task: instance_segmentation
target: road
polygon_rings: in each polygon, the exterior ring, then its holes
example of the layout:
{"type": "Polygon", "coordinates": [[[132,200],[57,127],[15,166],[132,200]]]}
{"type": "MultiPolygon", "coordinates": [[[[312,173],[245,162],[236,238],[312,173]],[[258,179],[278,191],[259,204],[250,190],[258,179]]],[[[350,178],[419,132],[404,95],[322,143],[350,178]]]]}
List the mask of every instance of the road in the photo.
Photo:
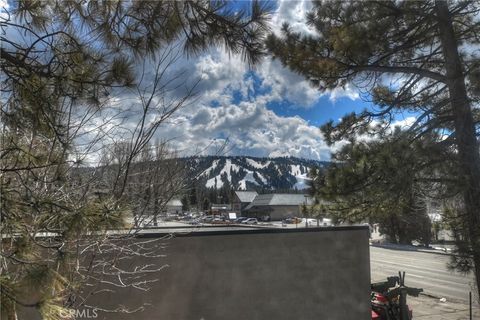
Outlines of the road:
{"type": "Polygon", "coordinates": [[[443,297],[461,302],[468,302],[468,297],[469,291],[475,294],[473,274],[465,276],[447,269],[447,264],[450,257],[446,255],[409,251],[394,250],[375,247],[370,246],[371,276],[372,282],[385,280],[387,276],[397,275],[399,271],[406,271],[406,285],[413,287],[423,288],[425,293],[439,297],[443,297]]]}

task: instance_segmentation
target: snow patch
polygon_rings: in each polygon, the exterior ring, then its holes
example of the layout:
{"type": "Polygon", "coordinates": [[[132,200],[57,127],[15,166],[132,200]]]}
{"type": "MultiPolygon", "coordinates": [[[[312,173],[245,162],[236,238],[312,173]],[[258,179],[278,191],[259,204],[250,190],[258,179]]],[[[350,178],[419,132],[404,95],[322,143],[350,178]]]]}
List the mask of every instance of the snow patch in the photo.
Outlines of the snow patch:
{"type": "Polygon", "coordinates": [[[304,176],[298,176],[296,177],[297,181],[297,183],[295,183],[294,188],[296,188],[298,190],[306,189],[309,188],[309,184],[308,183],[311,179],[307,177],[305,176],[307,175],[302,175],[304,176]]]}
{"type": "Polygon", "coordinates": [[[246,190],[246,181],[245,179],[241,179],[243,180],[239,181],[238,190],[246,190]]]}
{"type": "Polygon", "coordinates": [[[201,176],[206,176],[208,177],[211,173],[214,169],[215,170],[219,162],[219,160],[215,160],[211,163],[213,164],[207,169],[201,173],[201,176]]]}
{"type": "Polygon", "coordinates": [[[290,173],[294,176],[299,176],[303,173],[301,173],[300,165],[290,165],[291,171],[290,169],[290,173]]]}
{"type": "Polygon", "coordinates": [[[290,173],[296,178],[297,182],[293,187],[299,190],[309,188],[309,182],[312,179],[308,177],[308,168],[306,169],[307,173],[302,173],[300,165],[290,165],[291,168],[290,173]]]}
{"type": "Polygon", "coordinates": [[[223,182],[220,177],[221,176],[217,176],[212,178],[206,181],[206,187],[209,188],[215,187],[215,180],[216,178],[217,182],[216,188],[221,188],[223,186],[223,182]]]}
{"type": "Polygon", "coordinates": [[[258,183],[253,176],[253,171],[247,170],[246,169],[247,173],[246,176],[241,180],[239,182],[239,190],[245,190],[247,189],[246,185],[247,181],[256,185],[258,185],[258,183]]]}
{"type": "Polygon", "coordinates": [[[259,177],[262,182],[262,183],[266,185],[267,183],[267,179],[259,172],[257,172],[258,177],[259,177]]]}
{"type": "Polygon", "coordinates": [[[267,167],[271,162],[269,160],[264,163],[263,162],[261,163],[249,158],[246,158],[246,162],[255,168],[260,169],[267,167]]]}
{"type": "MultiPolygon", "coordinates": [[[[237,165],[232,163],[230,159],[227,159],[225,164],[221,171],[220,171],[218,175],[208,180],[207,179],[206,186],[207,188],[214,187],[215,185],[215,177],[217,180],[217,188],[221,188],[223,185],[222,176],[225,172],[226,173],[228,181],[232,183],[231,171],[236,172],[240,171],[240,167],[237,165]]],[[[213,168],[216,168],[218,164],[218,160],[215,160],[214,166],[212,165],[213,168]]],[[[211,171],[210,168],[205,171],[209,170],[208,173],[212,172],[211,171]]]]}

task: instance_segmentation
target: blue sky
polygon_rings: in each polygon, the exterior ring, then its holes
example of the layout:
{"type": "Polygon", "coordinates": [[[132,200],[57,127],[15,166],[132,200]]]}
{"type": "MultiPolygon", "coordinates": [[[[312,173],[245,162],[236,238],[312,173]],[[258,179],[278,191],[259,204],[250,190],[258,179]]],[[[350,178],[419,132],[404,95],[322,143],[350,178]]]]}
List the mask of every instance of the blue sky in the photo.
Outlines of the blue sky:
{"type": "Polygon", "coordinates": [[[358,99],[356,101],[349,98],[343,97],[333,101],[327,96],[323,96],[318,99],[318,101],[310,107],[304,108],[290,104],[288,101],[282,103],[274,102],[268,105],[269,110],[270,109],[280,116],[290,117],[297,115],[306,120],[312,125],[319,126],[330,120],[337,122],[342,116],[353,111],[358,112],[371,105],[369,103],[365,103],[358,99]]]}
{"type": "MultiPolygon", "coordinates": [[[[373,104],[356,97],[349,97],[341,96],[337,98],[333,98],[331,94],[322,94],[318,91],[318,98],[314,103],[305,105],[299,102],[292,102],[286,97],[279,101],[275,100],[267,103],[266,107],[277,115],[283,117],[289,117],[298,116],[307,121],[310,125],[319,126],[331,120],[336,122],[347,113],[354,112],[359,112],[366,108],[370,109],[373,104]]],[[[252,79],[253,83],[252,88],[245,97],[239,90],[233,92],[232,98],[233,103],[238,103],[244,100],[254,100],[255,97],[266,94],[271,91],[270,87],[262,86],[262,81],[255,71],[248,71],[244,77],[245,80],[252,79]]],[[[218,105],[216,102],[212,105],[218,105]]]]}

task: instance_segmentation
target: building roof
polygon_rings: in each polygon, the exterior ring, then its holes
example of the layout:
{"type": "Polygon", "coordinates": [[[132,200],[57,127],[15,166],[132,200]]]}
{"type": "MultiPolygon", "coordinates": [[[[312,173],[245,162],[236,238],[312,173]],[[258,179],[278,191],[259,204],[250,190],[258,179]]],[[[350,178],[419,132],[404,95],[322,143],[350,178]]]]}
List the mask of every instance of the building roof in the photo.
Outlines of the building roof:
{"type": "Polygon", "coordinates": [[[166,205],[169,206],[182,206],[182,204],[181,200],[177,199],[172,199],[168,201],[166,205]]]}
{"type": "Polygon", "coordinates": [[[311,205],[313,204],[313,199],[309,195],[299,194],[264,194],[256,196],[252,203],[245,208],[247,210],[253,207],[257,206],[274,206],[279,205],[292,206],[296,206],[304,204],[311,205]]]}
{"type": "Polygon", "coordinates": [[[256,191],[235,191],[236,196],[239,198],[240,202],[245,203],[251,203],[255,198],[258,194],[256,191]]]}

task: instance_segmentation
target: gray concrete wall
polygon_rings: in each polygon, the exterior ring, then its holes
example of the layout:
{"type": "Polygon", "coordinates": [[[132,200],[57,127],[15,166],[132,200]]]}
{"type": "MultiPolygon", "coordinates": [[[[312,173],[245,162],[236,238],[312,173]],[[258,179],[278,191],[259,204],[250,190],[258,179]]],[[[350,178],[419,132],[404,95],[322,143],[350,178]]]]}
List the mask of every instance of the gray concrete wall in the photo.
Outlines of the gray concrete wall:
{"type": "Polygon", "coordinates": [[[121,304],[133,308],[145,302],[151,304],[145,311],[128,315],[99,313],[100,319],[206,319],[263,319],[296,319],[365,320],[370,319],[370,279],[368,233],[366,229],[331,228],[314,231],[285,231],[269,233],[223,233],[178,237],[169,241],[167,251],[168,256],[162,261],[170,266],[155,276],[159,279],[149,292],[124,289],[117,294],[98,295],[94,300],[111,307],[121,304]]]}
{"type": "MultiPolygon", "coordinates": [[[[370,273],[368,227],[330,227],[326,228],[292,229],[267,229],[227,231],[220,229],[206,233],[194,232],[168,240],[164,258],[144,258],[134,264],[168,264],[168,268],[151,275],[151,279],[158,279],[147,292],[134,289],[117,289],[115,293],[107,292],[95,295],[86,304],[101,306],[108,309],[116,309],[121,305],[131,310],[148,303],[144,311],[131,314],[113,313],[79,309],[85,316],[76,319],[97,319],[120,320],[124,319],[147,320],[227,320],[270,320],[317,319],[324,320],[370,320],[370,273]]],[[[20,319],[39,319],[38,314],[31,309],[27,312],[20,310],[20,319]]],[[[148,235],[156,238],[161,235],[148,235]]]]}

